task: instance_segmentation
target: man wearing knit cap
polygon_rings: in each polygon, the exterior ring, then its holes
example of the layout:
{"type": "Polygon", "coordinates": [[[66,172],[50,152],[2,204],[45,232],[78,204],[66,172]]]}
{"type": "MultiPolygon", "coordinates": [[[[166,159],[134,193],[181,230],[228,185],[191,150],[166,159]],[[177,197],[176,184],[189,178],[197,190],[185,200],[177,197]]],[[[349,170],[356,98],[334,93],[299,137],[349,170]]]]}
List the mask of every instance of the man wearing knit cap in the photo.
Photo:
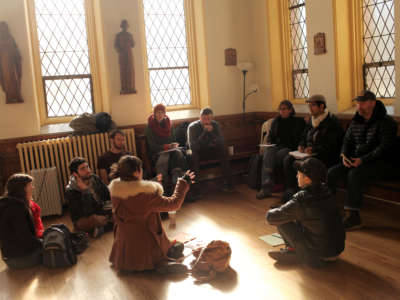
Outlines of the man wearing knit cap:
{"type": "MultiPolygon", "coordinates": [[[[314,95],[305,101],[308,104],[311,116],[310,120],[306,126],[298,146],[298,151],[309,154],[323,162],[328,169],[339,161],[338,157],[343,137],[343,130],[336,116],[332,114],[327,110],[325,97],[322,95],[314,95]]],[[[286,189],[285,197],[281,200],[286,201],[297,189],[296,172],[293,167],[294,157],[290,155],[287,155],[284,160],[284,170],[286,189]]]]}
{"type": "Polygon", "coordinates": [[[365,89],[356,99],[357,111],[348,128],[345,135],[340,155],[342,162],[329,169],[328,174],[328,185],[334,193],[338,180],[345,179],[347,182],[347,193],[345,201],[345,209],[347,216],[344,220],[344,225],[347,230],[354,230],[362,227],[361,219],[359,212],[362,205],[362,191],[364,186],[370,182],[382,178],[384,175],[397,173],[393,164],[393,157],[399,155],[394,147],[397,131],[397,123],[387,113],[384,105],[381,101],[377,100],[375,94],[365,89]]]}
{"type": "MultiPolygon", "coordinates": [[[[219,159],[221,164],[224,181],[222,188],[223,191],[230,192],[235,191],[231,183],[231,174],[227,151],[221,131],[218,123],[213,120],[213,111],[209,108],[203,108],[200,114],[200,119],[191,123],[188,127],[188,145],[192,152],[191,163],[191,170],[198,174],[200,166],[200,160],[219,159]]],[[[194,187],[195,193],[201,193],[197,183],[194,187]]]]}
{"type": "Polygon", "coordinates": [[[298,184],[301,190],[291,197],[289,201],[278,208],[270,209],[267,214],[266,218],[270,225],[276,225],[279,232],[286,244],[286,248],[277,251],[273,250],[269,251],[269,256],[281,263],[288,263],[301,262],[313,267],[320,267],[324,265],[326,261],[330,261],[335,260],[344,249],[345,243],[345,233],[336,204],[336,201],[325,184],[326,178],[326,167],[322,162],[315,158],[309,158],[305,160],[296,162],[297,176],[298,184]]]}

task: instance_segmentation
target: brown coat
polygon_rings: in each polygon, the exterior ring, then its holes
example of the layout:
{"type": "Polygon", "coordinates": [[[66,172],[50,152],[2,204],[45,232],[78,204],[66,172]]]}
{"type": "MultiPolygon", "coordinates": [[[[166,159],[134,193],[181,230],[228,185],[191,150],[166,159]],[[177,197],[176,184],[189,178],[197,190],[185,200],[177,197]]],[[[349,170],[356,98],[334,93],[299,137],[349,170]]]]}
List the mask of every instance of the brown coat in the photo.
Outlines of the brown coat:
{"type": "Polygon", "coordinates": [[[159,212],[178,210],[181,206],[189,187],[188,183],[184,179],[179,179],[174,193],[171,197],[167,197],[163,196],[163,188],[159,183],[155,182],[142,180],[138,181],[120,181],[119,178],[112,181],[109,185],[113,207],[115,221],[114,238],[111,254],[109,259],[116,269],[130,271],[138,271],[154,269],[159,262],[166,258],[167,252],[171,245],[171,241],[167,237],[162,225],[159,212]]]}

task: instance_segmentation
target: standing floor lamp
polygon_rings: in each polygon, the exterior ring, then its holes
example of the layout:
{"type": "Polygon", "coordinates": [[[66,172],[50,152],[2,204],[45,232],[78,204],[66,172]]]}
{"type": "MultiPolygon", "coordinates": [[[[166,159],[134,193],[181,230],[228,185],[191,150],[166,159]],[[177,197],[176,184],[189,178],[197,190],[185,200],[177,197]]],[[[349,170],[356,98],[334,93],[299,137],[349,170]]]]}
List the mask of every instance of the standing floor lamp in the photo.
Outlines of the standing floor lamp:
{"type": "Polygon", "coordinates": [[[248,96],[258,91],[258,87],[255,83],[250,86],[250,90],[246,93],[246,76],[247,72],[255,65],[251,62],[243,62],[237,64],[237,68],[242,71],[243,75],[243,97],[242,101],[243,117],[243,121],[245,121],[245,102],[248,96]]]}

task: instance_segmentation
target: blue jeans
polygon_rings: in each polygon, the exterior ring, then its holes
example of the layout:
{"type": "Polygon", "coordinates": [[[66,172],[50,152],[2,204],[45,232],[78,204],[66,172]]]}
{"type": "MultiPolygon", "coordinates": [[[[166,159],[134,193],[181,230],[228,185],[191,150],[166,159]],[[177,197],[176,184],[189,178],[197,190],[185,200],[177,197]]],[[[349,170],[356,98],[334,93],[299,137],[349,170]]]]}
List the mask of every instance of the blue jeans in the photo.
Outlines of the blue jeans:
{"type": "Polygon", "coordinates": [[[272,189],[275,184],[275,170],[283,168],[283,163],[284,159],[290,151],[288,148],[284,148],[279,146],[269,147],[265,149],[263,155],[262,172],[261,189],[272,189]]]}
{"type": "Polygon", "coordinates": [[[338,181],[344,179],[347,184],[347,195],[344,203],[345,209],[352,210],[360,210],[362,203],[362,194],[364,186],[368,183],[381,179],[384,175],[391,174],[394,167],[386,162],[382,161],[375,161],[371,162],[363,163],[358,167],[347,168],[341,163],[334,166],[329,169],[327,178],[328,180],[328,185],[332,193],[335,194],[338,181]]]}

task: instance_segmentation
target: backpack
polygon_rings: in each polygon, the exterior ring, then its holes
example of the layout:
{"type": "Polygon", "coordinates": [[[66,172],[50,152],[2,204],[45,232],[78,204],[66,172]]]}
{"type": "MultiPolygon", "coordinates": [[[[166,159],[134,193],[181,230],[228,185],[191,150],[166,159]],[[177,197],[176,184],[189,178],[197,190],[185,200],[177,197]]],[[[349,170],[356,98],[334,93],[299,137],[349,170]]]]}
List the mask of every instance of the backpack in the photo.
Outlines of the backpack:
{"type": "Polygon", "coordinates": [[[75,254],[80,254],[86,250],[88,248],[89,244],[89,238],[87,233],[83,231],[79,231],[71,233],[71,238],[73,250],[75,254]]]}
{"type": "Polygon", "coordinates": [[[183,122],[176,127],[175,128],[175,134],[176,140],[179,144],[182,147],[186,147],[187,139],[187,129],[190,123],[188,122],[183,122]]]}
{"type": "Polygon", "coordinates": [[[261,172],[262,166],[263,156],[259,154],[254,154],[249,158],[248,173],[247,182],[249,187],[253,189],[260,189],[261,185],[261,172]]]}
{"type": "Polygon", "coordinates": [[[50,268],[66,267],[74,265],[77,261],[76,255],[74,251],[71,237],[71,233],[68,228],[68,227],[63,224],[55,224],[57,225],[52,225],[44,231],[43,238],[43,265],[44,265],[50,268]]]}
{"type": "Polygon", "coordinates": [[[192,276],[196,278],[196,283],[202,283],[210,281],[216,277],[217,273],[222,273],[228,270],[230,262],[232,250],[231,249],[229,243],[219,240],[213,240],[205,247],[201,247],[193,250],[192,254],[194,255],[195,259],[191,264],[192,268],[192,276]]]}

